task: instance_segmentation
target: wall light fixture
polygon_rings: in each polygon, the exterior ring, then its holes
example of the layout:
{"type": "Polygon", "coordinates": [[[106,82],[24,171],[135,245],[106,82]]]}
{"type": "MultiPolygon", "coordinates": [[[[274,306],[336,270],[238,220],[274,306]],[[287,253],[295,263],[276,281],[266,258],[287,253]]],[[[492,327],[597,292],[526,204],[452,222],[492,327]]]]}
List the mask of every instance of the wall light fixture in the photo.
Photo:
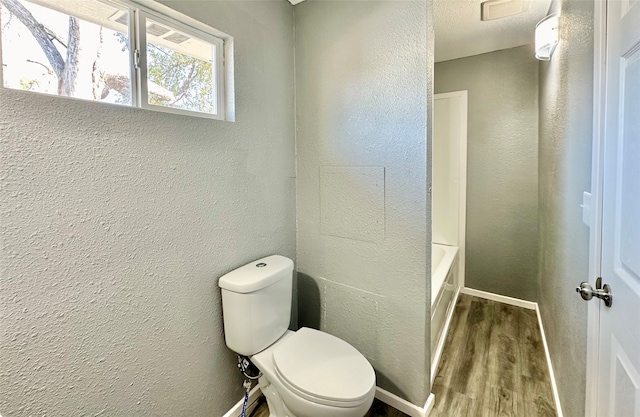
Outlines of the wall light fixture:
{"type": "Polygon", "coordinates": [[[542,60],[549,61],[559,41],[559,32],[558,28],[559,24],[559,15],[553,14],[544,18],[536,25],[535,34],[535,56],[538,60],[542,60]]]}

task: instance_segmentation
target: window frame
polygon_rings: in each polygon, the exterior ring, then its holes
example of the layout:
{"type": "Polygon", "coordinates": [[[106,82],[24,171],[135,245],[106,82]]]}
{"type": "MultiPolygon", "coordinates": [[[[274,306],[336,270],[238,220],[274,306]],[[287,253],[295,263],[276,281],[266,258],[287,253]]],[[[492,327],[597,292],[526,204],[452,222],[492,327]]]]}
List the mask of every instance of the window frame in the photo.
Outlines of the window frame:
{"type": "Polygon", "coordinates": [[[163,15],[146,10],[138,9],[136,13],[136,48],[139,53],[139,61],[137,65],[137,81],[139,85],[137,91],[140,108],[171,113],[192,115],[196,114],[201,117],[217,119],[224,119],[225,112],[224,85],[224,41],[221,39],[163,15]],[[147,38],[146,25],[148,19],[178,30],[215,46],[212,68],[214,72],[212,79],[215,92],[215,113],[208,113],[149,104],[148,95],[147,38]]]}
{"type": "MultiPolygon", "coordinates": [[[[193,18],[176,11],[153,0],[92,0],[117,7],[128,12],[129,38],[129,71],[131,83],[131,104],[107,103],[101,101],[36,92],[27,92],[52,96],[67,99],[87,101],[126,107],[218,120],[234,121],[233,100],[233,81],[231,59],[233,52],[233,41],[232,37],[193,18]],[[215,47],[212,65],[213,72],[212,81],[215,94],[215,113],[210,113],[149,104],[148,101],[147,50],[146,20],[150,19],[211,44],[215,47]]],[[[4,86],[2,43],[0,40],[0,87],[11,90],[26,92],[4,86]]]]}

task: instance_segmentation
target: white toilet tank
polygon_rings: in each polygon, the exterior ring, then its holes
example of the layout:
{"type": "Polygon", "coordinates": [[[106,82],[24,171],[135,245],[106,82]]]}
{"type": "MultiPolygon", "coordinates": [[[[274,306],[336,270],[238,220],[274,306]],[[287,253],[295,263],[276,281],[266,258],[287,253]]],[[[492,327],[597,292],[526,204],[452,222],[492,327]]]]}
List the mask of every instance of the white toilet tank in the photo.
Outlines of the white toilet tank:
{"type": "Polygon", "coordinates": [[[239,268],[221,277],[218,284],[222,291],[223,313],[225,340],[228,347],[235,352],[246,356],[250,356],[263,350],[279,339],[289,327],[292,299],[293,261],[285,257],[277,255],[273,255],[255,261],[239,268]]]}

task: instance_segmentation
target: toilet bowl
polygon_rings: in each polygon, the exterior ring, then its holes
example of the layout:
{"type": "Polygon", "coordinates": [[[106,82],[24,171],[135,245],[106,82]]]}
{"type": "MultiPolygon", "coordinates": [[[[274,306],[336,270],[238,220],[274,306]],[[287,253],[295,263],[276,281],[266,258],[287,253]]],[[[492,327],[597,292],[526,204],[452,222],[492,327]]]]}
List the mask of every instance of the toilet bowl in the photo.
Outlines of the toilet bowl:
{"type": "Polygon", "coordinates": [[[375,373],[369,362],[354,348],[343,340],[323,332],[307,328],[302,328],[296,332],[288,332],[274,344],[260,353],[252,356],[251,360],[263,374],[260,381],[260,386],[267,399],[272,417],[315,417],[319,416],[336,417],[363,417],[371,406],[375,393],[375,373]]]}
{"type": "Polygon", "coordinates": [[[363,417],[371,406],[375,393],[375,373],[371,365],[360,352],[348,343],[330,334],[308,328],[292,331],[288,330],[291,308],[293,262],[285,257],[274,255],[256,261],[239,268],[221,277],[218,284],[222,290],[224,328],[226,345],[232,350],[241,355],[247,356],[262,373],[258,383],[267,400],[271,417],[363,417]]]}

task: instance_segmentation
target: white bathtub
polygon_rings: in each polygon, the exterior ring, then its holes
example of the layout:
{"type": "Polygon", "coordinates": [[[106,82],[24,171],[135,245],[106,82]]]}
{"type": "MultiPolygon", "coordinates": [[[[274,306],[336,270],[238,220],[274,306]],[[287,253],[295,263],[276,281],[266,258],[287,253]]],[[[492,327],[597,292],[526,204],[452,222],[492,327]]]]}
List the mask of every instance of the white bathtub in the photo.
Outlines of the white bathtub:
{"type": "Polygon", "coordinates": [[[453,303],[458,285],[458,247],[432,243],[431,287],[431,368],[432,372],[431,379],[433,381],[441,353],[443,343],[446,336],[445,329],[447,318],[454,307],[453,303]]]}

